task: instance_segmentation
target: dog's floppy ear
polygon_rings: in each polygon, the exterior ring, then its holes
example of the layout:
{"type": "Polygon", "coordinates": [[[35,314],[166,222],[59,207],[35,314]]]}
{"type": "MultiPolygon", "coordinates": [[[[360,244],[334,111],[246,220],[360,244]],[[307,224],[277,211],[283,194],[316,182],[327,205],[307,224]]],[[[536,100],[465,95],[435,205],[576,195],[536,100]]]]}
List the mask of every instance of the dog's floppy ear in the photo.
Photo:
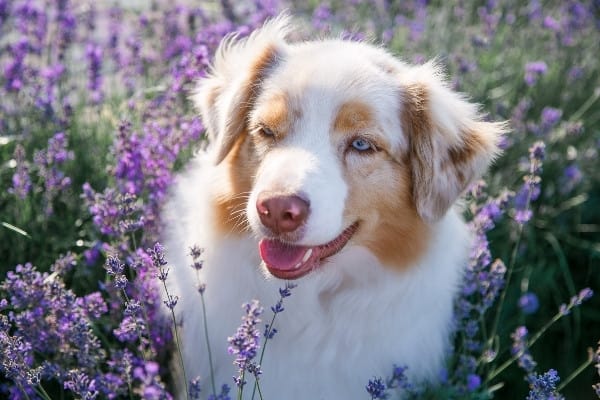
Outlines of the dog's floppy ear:
{"type": "Polygon", "coordinates": [[[484,122],[476,106],[467,101],[464,97],[448,88],[437,65],[433,62],[404,70],[401,79],[401,92],[402,104],[401,112],[402,126],[408,137],[409,147],[409,158],[412,171],[413,195],[418,213],[426,222],[435,222],[441,218],[470,183],[484,172],[491,161],[498,153],[498,143],[506,128],[504,123],[484,122]]]}
{"type": "Polygon", "coordinates": [[[230,36],[221,43],[216,53],[214,62],[208,76],[201,79],[192,97],[201,114],[209,139],[212,144],[215,163],[220,163],[228,154],[239,135],[246,131],[247,117],[260,91],[261,84],[278,62],[285,48],[285,38],[289,30],[289,16],[283,15],[268,22],[245,39],[240,39],[235,35],[230,36]]]}

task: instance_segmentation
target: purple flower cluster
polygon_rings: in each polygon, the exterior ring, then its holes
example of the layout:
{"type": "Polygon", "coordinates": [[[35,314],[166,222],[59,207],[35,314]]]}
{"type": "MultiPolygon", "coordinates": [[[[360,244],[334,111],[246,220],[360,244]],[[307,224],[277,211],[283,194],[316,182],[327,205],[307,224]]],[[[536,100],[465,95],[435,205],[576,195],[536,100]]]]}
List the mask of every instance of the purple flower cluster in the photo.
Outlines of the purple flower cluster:
{"type": "Polygon", "coordinates": [[[4,374],[25,390],[35,390],[42,380],[63,380],[72,375],[74,370],[101,380],[105,374],[99,367],[106,354],[92,328],[93,323],[103,316],[108,308],[98,293],[93,293],[83,298],[79,298],[66,288],[63,282],[53,274],[41,273],[30,264],[18,265],[13,272],[8,272],[6,279],[0,286],[0,293],[4,293],[8,298],[0,300],[0,309],[8,315],[1,315],[0,336],[2,355],[0,366],[4,374]]]}
{"type": "Polygon", "coordinates": [[[66,163],[74,158],[73,152],[68,149],[68,140],[67,135],[63,132],[58,132],[49,139],[46,149],[39,150],[34,154],[34,163],[29,163],[26,158],[25,150],[22,145],[16,145],[14,153],[14,161],[16,169],[12,177],[12,186],[8,191],[24,200],[34,188],[32,177],[36,180],[35,189],[42,193],[45,214],[48,216],[54,214],[54,202],[62,195],[65,190],[71,186],[71,178],[65,175],[63,168],[66,163]]]}
{"type": "Polygon", "coordinates": [[[166,116],[159,115],[151,122],[144,125],[141,135],[134,131],[131,124],[123,121],[119,127],[113,150],[117,162],[110,172],[115,176],[120,194],[128,193],[139,197],[143,196],[147,198],[144,211],[146,228],[151,229],[155,227],[155,217],[159,214],[160,208],[172,181],[172,172],[174,164],[180,151],[191,141],[199,138],[203,128],[198,118],[178,118],[177,125],[165,124],[160,120],[166,116]]]}
{"type": "Polygon", "coordinates": [[[537,364],[534,360],[529,351],[527,343],[528,336],[528,332],[527,328],[523,326],[519,326],[514,332],[511,336],[513,343],[511,349],[512,354],[517,357],[518,361],[518,365],[526,372],[528,376],[533,373],[537,364]]]}
{"type": "Polygon", "coordinates": [[[560,379],[556,370],[551,369],[542,375],[534,374],[529,377],[530,391],[526,399],[527,400],[564,400],[564,397],[557,392],[556,386],[560,379]]]}
{"type": "Polygon", "coordinates": [[[14,157],[16,168],[12,178],[12,188],[9,189],[9,192],[14,194],[22,200],[26,198],[30,191],[32,186],[31,179],[29,173],[29,168],[30,168],[26,159],[25,150],[22,145],[17,145],[14,152],[14,157]]]}
{"type": "Polygon", "coordinates": [[[521,309],[523,313],[528,315],[533,314],[539,309],[539,300],[536,294],[532,292],[527,292],[520,297],[518,301],[518,305],[521,309]]]}
{"type": "MultiPolygon", "coordinates": [[[[280,297],[275,305],[270,307],[273,313],[272,321],[268,324],[266,324],[264,333],[265,341],[273,338],[277,332],[277,330],[274,326],[274,322],[277,315],[278,314],[284,311],[283,302],[285,298],[291,296],[291,290],[295,288],[297,285],[290,282],[286,282],[285,287],[279,289],[280,297]]],[[[262,354],[261,358],[260,362],[262,362],[262,354]]],[[[264,352],[264,346],[263,349],[264,352]]]]}
{"type": "MultiPolygon", "coordinates": [[[[497,299],[505,284],[506,267],[501,259],[492,260],[492,256],[487,237],[487,232],[494,228],[496,224],[507,210],[513,196],[511,192],[506,191],[494,198],[485,198],[485,186],[481,181],[471,188],[471,195],[474,199],[472,211],[474,215],[470,225],[475,239],[472,247],[468,266],[465,272],[461,295],[455,305],[455,329],[462,333],[463,341],[462,346],[464,350],[459,356],[458,365],[454,371],[455,379],[459,381],[463,390],[469,392],[478,388],[481,380],[477,372],[477,362],[485,348],[480,335],[480,322],[497,299]],[[478,200],[483,202],[477,205],[478,200]],[[479,384],[474,384],[478,380],[479,384]]],[[[486,358],[493,359],[497,355],[489,353],[488,348],[486,358]]]]}
{"type": "Polygon", "coordinates": [[[535,62],[530,62],[525,65],[525,75],[524,80],[528,86],[533,86],[539,79],[539,78],[547,73],[548,67],[544,61],[533,61],[535,62]]]}
{"type": "Polygon", "coordinates": [[[561,304],[559,308],[559,314],[562,316],[568,315],[574,307],[580,306],[584,301],[591,299],[594,293],[593,293],[592,289],[588,288],[584,288],[576,295],[571,297],[568,304],[561,304]]]}
{"type": "Polygon", "coordinates": [[[387,399],[388,395],[386,392],[386,386],[382,378],[374,378],[367,383],[366,389],[367,393],[371,396],[371,399],[387,399]]]}
{"type": "Polygon", "coordinates": [[[421,388],[416,387],[411,383],[409,381],[406,375],[407,367],[394,365],[393,368],[392,375],[387,380],[377,377],[370,380],[366,386],[366,390],[372,399],[387,399],[390,394],[390,390],[393,389],[401,393],[403,397],[420,398],[422,397],[422,393],[421,388]]]}
{"type": "Polygon", "coordinates": [[[101,69],[102,65],[103,49],[101,46],[93,42],[89,42],[86,48],[86,55],[88,62],[88,85],[87,87],[90,91],[89,99],[94,104],[98,104],[103,100],[102,81],[101,69]]]}
{"type": "Polygon", "coordinates": [[[529,174],[522,178],[524,182],[520,189],[514,197],[514,218],[517,223],[522,225],[528,222],[531,218],[533,213],[530,207],[531,203],[537,199],[541,192],[540,186],[541,182],[540,174],[542,170],[542,166],[545,154],[545,143],[540,141],[533,144],[529,150],[529,174]]]}
{"type": "Polygon", "coordinates": [[[260,332],[257,325],[262,321],[259,317],[262,313],[263,309],[257,300],[252,300],[251,302],[241,305],[246,314],[242,317],[242,323],[238,328],[234,336],[228,338],[229,347],[228,352],[235,356],[234,364],[239,368],[239,375],[233,379],[240,390],[246,383],[244,377],[246,371],[252,374],[257,379],[261,373],[260,366],[254,363],[254,360],[260,347],[260,332]]]}

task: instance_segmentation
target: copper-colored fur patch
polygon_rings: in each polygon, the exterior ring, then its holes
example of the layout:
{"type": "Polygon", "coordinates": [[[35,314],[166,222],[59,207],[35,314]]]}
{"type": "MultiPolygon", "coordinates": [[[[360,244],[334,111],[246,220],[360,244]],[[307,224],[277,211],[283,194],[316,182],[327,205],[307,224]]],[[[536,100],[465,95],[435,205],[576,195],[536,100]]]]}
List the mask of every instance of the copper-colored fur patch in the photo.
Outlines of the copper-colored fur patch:
{"type": "Polygon", "coordinates": [[[252,141],[248,140],[246,132],[239,136],[232,149],[220,165],[218,167],[221,174],[217,178],[220,185],[214,197],[215,221],[216,226],[219,231],[224,234],[240,234],[245,232],[249,229],[246,217],[245,209],[252,186],[254,175],[258,164],[255,157],[252,141]]]}
{"type": "Polygon", "coordinates": [[[244,233],[248,229],[245,210],[256,166],[256,157],[253,157],[254,150],[252,141],[247,140],[247,123],[248,115],[253,108],[260,91],[262,81],[266,78],[270,68],[274,67],[277,57],[277,52],[275,46],[268,46],[255,60],[251,66],[248,78],[239,91],[229,110],[227,131],[218,133],[224,135],[217,159],[219,171],[224,175],[218,180],[221,185],[214,197],[215,217],[215,223],[221,232],[227,234],[244,233]]]}
{"type": "Polygon", "coordinates": [[[412,171],[412,192],[414,201],[419,201],[420,197],[433,195],[432,191],[433,167],[433,146],[432,129],[433,125],[427,110],[428,103],[427,90],[423,85],[418,84],[414,84],[406,87],[403,101],[401,117],[402,125],[408,135],[409,147],[410,168],[412,171]]]}
{"type": "Polygon", "coordinates": [[[259,94],[262,81],[265,79],[269,71],[276,63],[278,54],[275,46],[268,46],[264,50],[254,61],[249,69],[250,73],[247,80],[242,86],[230,106],[227,125],[226,132],[219,132],[224,135],[221,141],[221,147],[217,158],[217,162],[221,162],[234,145],[238,135],[247,129],[247,118],[250,111],[254,108],[256,100],[259,94]]]}
{"type": "Polygon", "coordinates": [[[402,123],[408,134],[413,136],[411,139],[418,135],[432,132],[432,123],[430,117],[427,112],[427,105],[428,101],[427,94],[427,89],[422,85],[416,84],[405,87],[405,96],[404,98],[401,117],[402,123]]]}
{"type": "Polygon", "coordinates": [[[293,104],[290,98],[284,93],[276,93],[263,102],[261,100],[259,107],[259,113],[258,117],[259,121],[274,132],[279,140],[280,139],[290,132],[294,124],[301,116],[301,112],[300,108],[297,104],[293,104]]]}
{"type": "Polygon", "coordinates": [[[347,132],[354,133],[364,129],[372,125],[373,121],[373,114],[371,108],[367,105],[359,101],[351,101],[342,105],[338,111],[333,125],[334,131],[341,132],[347,132]]]}
{"type": "Polygon", "coordinates": [[[371,158],[370,163],[375,163],[371,169],[353,168],[346,176],[349,188],[349,193],[346,213],[349,219],[359,219],[360,227],[355,237],[357,241],[371,250],[386,267],[402,270],[413,264],[426,250],[429,234],[429,229],[426,223],[418,215],[411,193],[411,182],[410,169],[406,161],[398,162],[387,156],[371,158]]]}
{"type": "Polygon", "coordinates": [[[449,152],[450,160],[455,165],[463,164],[471,160],[475,155],[486,151],[486,144],[483,139],[478,133],[474,132],[468,132],[464,134],[462,146],[459,148],[451,148],[449,152]]]}

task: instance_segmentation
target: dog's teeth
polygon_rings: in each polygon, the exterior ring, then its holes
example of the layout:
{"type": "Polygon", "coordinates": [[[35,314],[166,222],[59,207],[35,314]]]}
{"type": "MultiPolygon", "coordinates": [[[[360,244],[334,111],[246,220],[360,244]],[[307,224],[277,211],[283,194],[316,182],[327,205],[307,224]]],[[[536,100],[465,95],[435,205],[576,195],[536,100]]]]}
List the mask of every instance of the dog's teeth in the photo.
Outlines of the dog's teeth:
{"type": "Polygon", "coordinates": [[[298,263],[294,266],[294,269],[298,269],[301,265],[303,263],[300,262],[298,263]]]}
{"type": "Polygon", "coordinates": [[[312,254],[312,250],[313,252],[312,248],[310,249],[308,249],[305,253],[302,260],[303,263],[307,261],[310,257],[312,254]]]}

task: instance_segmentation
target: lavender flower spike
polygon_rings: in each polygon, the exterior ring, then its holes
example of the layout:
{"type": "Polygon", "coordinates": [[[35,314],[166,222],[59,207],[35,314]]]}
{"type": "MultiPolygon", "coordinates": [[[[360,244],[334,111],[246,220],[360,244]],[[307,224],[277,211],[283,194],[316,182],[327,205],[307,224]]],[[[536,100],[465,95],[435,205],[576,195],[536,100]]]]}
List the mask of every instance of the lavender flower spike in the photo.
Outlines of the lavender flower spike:
{"type": "Polygon", "coordinates": [[[228,338],[229,345],[228,350],[229,353],[236,356],[234,363],[239,369],[239,376],[233,379],[240,390],[245,385],[244,376],[245,371],[250,371],[256,378],[260,373],[259,366],[253,364],[253,360],[256,356],[260,345],[260,332],[257,327],[262,320],[258,317],[262,314],[263,310],[257,299],[242,305],[246,313],[242,318],[242,323],[234,336],[228,338]]]}

